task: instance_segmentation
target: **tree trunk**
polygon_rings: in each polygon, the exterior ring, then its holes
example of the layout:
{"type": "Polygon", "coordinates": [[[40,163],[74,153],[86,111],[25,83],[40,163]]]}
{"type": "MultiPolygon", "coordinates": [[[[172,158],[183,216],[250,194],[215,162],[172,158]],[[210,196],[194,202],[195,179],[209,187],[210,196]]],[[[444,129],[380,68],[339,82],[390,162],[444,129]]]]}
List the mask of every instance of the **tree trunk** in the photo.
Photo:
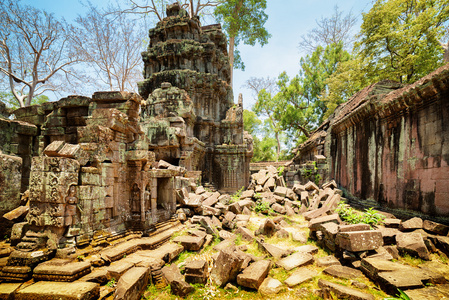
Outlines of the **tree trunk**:
{"type": "Polygon", "coordinates": [[[280,143],[279,132],[276,131],[275,133],[275,137],[277,142],[276,155],[276,162],[278,162],[280,154],[280,143]]]}
{"type": "Polygon", "coordinates": [[[230,66],[230,82],[231,88],[233,85],[233,78],[234,60],[234,55],[235,41],[235,37],[230,37],[229,44],[229,49],[228,54],[230,66]]]}

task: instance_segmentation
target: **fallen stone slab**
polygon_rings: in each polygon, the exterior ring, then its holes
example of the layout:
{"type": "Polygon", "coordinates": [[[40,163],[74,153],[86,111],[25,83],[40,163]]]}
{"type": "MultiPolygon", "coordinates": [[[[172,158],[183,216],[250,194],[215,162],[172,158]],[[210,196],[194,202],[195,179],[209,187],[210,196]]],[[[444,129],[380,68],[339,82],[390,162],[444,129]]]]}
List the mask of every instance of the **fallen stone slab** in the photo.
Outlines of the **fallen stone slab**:
{"type": "Polygon", "coordinates": [[[282,284],[279,280],[269,277],[267,277],[262,283],[259,288],[258,291],[264,296],[271,296],[277,294],[283,289],[283,285],[282,284]]]}
{"type": "Polygon", "coordinates": [[[399,228],[400,225],[402,221],[400,219],[392,218],[385,218],[383,222],[384,226],[388,228],[399,228]]]}
{"type": "Polygon", "coordinates": [[[257,236],[257,233],[270,237],[274,235],[277,229],[276,230],[276,226],[272,219],[266,218],[263,224],[261,224],[256,234],[257,236]]]}
{"type": "Polygon", "coordinates": [[[304,189],[307,191],[312,191],[314,190],[319,191],[319,190],[318,186],[314,183],[310,181],[308,182],[304,185],[304,189]]]}
{"type": "Polygon", "coordinates": [[[424,220],[423,223],[423,229],[430,233],[440,235],[445,236],[448,234],[449,230],[449,226],[444,225],[439,223],[428,220],[424,220]]]}
{"type": "Polygon", "coordinates": [[[40,281],[30,285],[18,291],[15,295],[15,300],[47,300],[51,299],[72,300],[90,300],[99,299],[100,293],[100,288],[99,284],[90,282],[82,282],[78,281],[72,282],[62,282],[40,281]]]}
{"type": "Polygon", "coordinates": [[[279,196],[283,198],[285,198],[287,194],[287,192],[288,192],[286,187],[278,186],[277,186],[274,191],[274,194],[279,196]]]}
{"type": "Polygon", "coordinates": [[[39,264],[33,271],[33,277],[36,281],[40,280],[53,281],[67,281],[65,282],[73,281],[86,275],[91,272],[91,267],[90,263],[86,262],[73,262],[69,260],[65,259],[55,259],[39,264]]]}
{"type": "Polygon", "coordinates": [[[235,248],[235,240],[231,239],[227,239],[222,241],[213,247],[213,248],[215,251],[219,251],[223,250],[230,249],[233,251],[235,248]]]}
{"type": "Polygon", "coordinates": [[[122,275],[118,281],[114,295],[114,299],[140,299],[142,296],[148,284],[149,278],[149,269],[142,267],[133,267],[122,275]]]}
{"type": "Polygon", "coordinates": [[[108,281],[112,279],[115,279],[115,281],[118,281],[121,276],[127,271],[133,267],[135,266],[135,264],[131,262],[124,260],[121,260],[114,262],[109,266],[104,268],[107,270],[107,275],[108,281]]]}
{"type": "Polygon", "coordinates": [[[397,247],[399,251],[407,253],[413,256],[421,258],[425,260],[430,260],[430,254],[424,242],[422,235],[419,233],[400,233],[396,235],[397,247]]]}
{"type": "Polygon", "coordinates": [[[399,229],[402,231],[411,231],[417,229],[422,229],[423,227],[423,220],[417,216],[406,221],[401,222],[399,229]]]}
{"type": "Polygon", "coordinates": [[[297,270],[292,273],[284,282],[289,288],[292,288],[304,282],[308,281],[312,279],[319,274],[318,273],[318,272],[314,270],[310,269],[304,267],[297,270]]]}
{"type": "Polygon", "coordinates": [[[296,231],[292,233],[292,240],[298,242],[302,243],[306,243],[308,239],[306,233],[297,231],[296,231]]]}
{"type": "Polygon", "coordinates": [[[435,300],[448,299],[449,293],[449,287],[447,284],[446,287],[439,286],[433,287],[428,287],[419,289],[415,289],[407,290],[406,295],[412,300],[419,300],[423,299],[430,300],[435,300]]]}
{"type": "Polygon", "coordinates": [[[327,297],[332,297],[331,294],[332,293],[339,299],[365,300],[373,300],[375,299],[373,295],[361,292],[361,291],[354,289],[338,284],[328,281],[319,278],[318,285],[322,290],[322,294],[323,298],[328,299],[327,297]]]}
{"type": "Polygon", "coordinates": [[[212,222],[210,218],[206,217],[204,219],[203,217],[200,221],[201,226],[205,228],[207,233],[212,235],[215,237],[219,237],[218,231],[217,229],[212,222]]]}
{"type": "Polygon", "coordinates": [[[323,272],[334,277],[346,279],[356,279],[363,276],[362,272],[356,269],[340,265],[332,265],[323,270],[323,272]]]}
{"type": "Polygon", "coordinates": [[[229,239],[234,240],[236,239],[236,235],[228,231],[224,230],[220,230],[219,232],[219,236],[221,240],[225,240],[229,239]]]}
{"type": "Polygon", "coordinates": [[[5,300],[13,300],[15,292],[21,287],[23,283],[0,283],[0,299],[5,300]]]}
{"type": "Polygon", "coordinates": [[[361,231],[345,232],[341,232],[336,235],[336,239],[335,243],[341,248],[353,252],[358,252],[362,251],[373,250],[383,245],[383,240],[381,232],[377,230],[371,230],[367,231],[361,231]]]}
{"type": "Polygon", "coordinates": [[[426,270],[378,258],[365,258],[362,259],[360,268],[363,273],[373,281],[378,283],[381,288],[386,292],[393,295],[397,292],[397,288],[404,290],[424,287],[424,284],[430,283],[433,284],[442,284],[447,282],[443,275],[437,272],[433,272],[432,270],[426,270]]]}
{"type": "Polygon", "coordinates": [[[183,246],[185,250],[190,251],[199,251],[204,243],[205,242],[205,238],[203,237],[189,236],[179,236],[175,238],[174,237],[173,242],[178,243],[179,243],[183,246]]]}
{"type": "Polygon", "coordinates": [[[259,260],[249,265],[242,273],[237,276],[237,283],[242,286],[249,288],[255,289],[257,290],[259,288],[263,281],[267,276],[271,267],[271,260],[259,260]]]}
{"type": "Polygon", "coordinates": [[[303,245],[301,246],[296,247],[292,250],[295,252],[299,252],[306,253],[313,255],[317,253],[318,253],[319,248],[313,245],[303,245]]]}
{"type": "Polygon", "coordinates": [[[244,227],[238,227],[236,231],[235,230],[235,234],[240,234],[243,240],[251,242],[255,239],[255,237],[252,231],[244,227]]]}
{"type": "Polygon", "coordinates": [[[243,191],[240,197],[240,199],[251,198],[253,197],[255,193],[254,190],[247,190],[243,191]]]}
{"type": "Polygon", "coordinates": [[[220,193],[216,192],[214,193],[202,202],[203,206],[213,206],[219,201],[220,193]]]}
{"type": "Polygon", "coordinates": [[[340,225],[338,227],[338,231],[341,232],[346,232],[361,231],[365,231],[370,230],[370,226],[368,224],[364,224],[360,223],[362,224],[358,224],[340,225]]]}
{"type": "Polygon", "coordinates": [[[273,257],[277,259],[279,259],[283,257],[285,257],[291,254],[291,252],[289,251],[270,244],[261,242],[258,242],[259,248],[263,251],[264,251],[273,257]]]}
{"type": "Polygon", "coordinates": [[[307,265],[313,263],[313,257],[311,254],[302,252],[297,252],[280,260],[276,263],[276,265],[283,268],[288,271],[289,271],[295,268],[307,265]]]}
{"type": "Polygon", "coordinates": [[[103,269],[94,269],[92,272],[83,277],[79,279],[79,281],[92,282],[102,284],[104,284],[108,282],[107,275],[107,270],[103,269]]]}
{"type": "Polygon", "coordinates": [[[177,279],[173,281],[170,286],[173,294],[184,298],[185,297],[189,294],[193,292],[194,292],[195,289],[189,284],[186,281],[177,279]]]}
{"type": "Polygon", "coordinates": [[[228,250],[221,250],[219,253],[214,265],[212,269],[210,277],[215,284],[223,288],[229,281],[235,280],[240,269],[242,265],[243,261],[239,256],[235,255],[232,251],[228,250]]]}
{"type": "Polygon", "coordinates": [[[165,280],[166,280],[167,284],[172,284],[172,282],[176,280],[180,280],[182,281],[185,279],[184,278],[180,272],[180,271],[177,265],[176,264],[172,264],[168,266],[164,266],[161,270],[162,275],[165,280]]]}
{"type": "Polygon", "coordinates": [[[319,267],[327,267],[337,265],[341,265],[340,261],[333,255],[323,257],[315,258],[315,264],[319,267]]]}
{"type": "Polygon", "coordinates": [[[320,217],[310,220],[308,224],[309,230],[314,231],[320,230],[319,229],[321,224],[325,223],[330,222],[336,223],[337,225],[341,223],[341,221],[338,214],[333,214],[331,215],[320,217]]]}
{"type": "Polygon", "coordinates": [[[193,260],[195,261],[188,262],[185,266],[185,280],[187,283],[196,284],[206,284],[209,275],[208,270],[208,266],[207,261],[203,260],[193,260]]]}

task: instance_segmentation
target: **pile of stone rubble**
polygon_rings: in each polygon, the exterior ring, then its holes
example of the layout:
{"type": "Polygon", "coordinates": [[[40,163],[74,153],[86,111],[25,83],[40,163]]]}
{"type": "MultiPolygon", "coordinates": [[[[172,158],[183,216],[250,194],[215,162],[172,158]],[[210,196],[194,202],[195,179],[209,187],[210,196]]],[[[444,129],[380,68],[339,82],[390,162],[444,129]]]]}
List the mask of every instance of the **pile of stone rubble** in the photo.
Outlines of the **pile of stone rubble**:
{"type": "Polygon", "coordinates": [[[187,235],[177,237],[173,241],[180,244],[188,251],[202,251],[215,237],[223,241],[213,248],[216,252],[212,262],[201,260],[184,266],[185,280],[176,265],[161,270],[176,295],[185,296],[194,289],[189,283],[205,283],[210,279],[215,285],[237,289],[234,284],[266,294],[277,293],[285,287],[293,287],[318,275],[316,271],[305,266],[312,264],[325,268],[323,272],[334,277],[352,279],[353,288],[320,279],[318,293],[325,298],[331,292],[343,298],[349,295],[355,299],[375,299],[363,289],[368,288],[356,279],[365,275],[389,294],[395,295],[399,289],[405,290],[417,300],[424,295],[436,295],[437,299],[449,292],[449,286],[445,284],[449,278],[449,268],[437,262],[429,261],[431,252],[449,256],[448,226],[419,218],[402,221],[385,212],[384,225],[373,228],[366,224],[345,224],[334,210],[343,197],[334,181],[326,183],[320,188],[311,181],[304,185],[297,184],[291,189],[286,187],[282,178],[273,166],[252,175],[250,187],[237,198],[206,190],[200,186],[191,193],[181,192],[178,198],[181,208],[177,210],[179,218],[192,228],[187,235]],[[308,238],[316,240],[319,246],[334,253],[327,257],[313,258],[319,249],[308,244],[292,249],[266,243],[265,238],[274,235],[280,239],[292,239],[305,244],[308,238]],[[236,246],[236,235],[249,242],[255,241],[266,256],[262,259],[245,252],[247,246],[236,246]],[[428,261],[418,268],[395,262],[404,253],[428,261]],[[247,228],[253,211],[274,217],[265,219],[257,230],[253,231],[247,228]],[[290,277],[282,283],[268,276],[270,268],[283,268],[287,271],[294,271],[290,277]],[[309,236],[305,235],[299,224],[291,226],[288,218],[301,213],[308,222],[309,236]]]}
{"type": "MultiPolygon", "coordinates": [[[[209,190],[193,184],[178,190],[177,199],[178,205],[177,214],[178,220],[159,225],[158,231],[149,237],[132,238],[108,247],[76,251],[77,261],[72,257],[60,257],[37,265],[33,272],[34,284],[27,286],[17,283],[0,283],[0,295],[14,299],[44,299],[50,295],[69,300],[74,292],[86,299],[140,299],[149,283],[159,288],[170,284],[172,294],[184,297],[195,291],[194,284],[205,284],[210,292],[218,285],[232,292],[242,289],[253,290],[270,297],[288,288],[295,288],[324,274],[328,280],[319,277],[317,294],[324,299],[333,299],[331,295],[335,295],[340,299],[375,299],[368,291],[376,285],[391,295],[397,294],[397,288],[403,290],[413,299],[442,299],[449,295],[449,267],[441,262],[429,260],[434,252],[446,258],[449,253],[448,226],[417,218],[403,221],[385,213],[384,225],[373,228],[365,224],[345,224],[334,210],[342,198],[342,193],[332,181],[319,187],[311,182],[291,188],[286,188],[282,177],[273,166],[252,175],[248,189],[232,196],[209,190]],[[399,257],[405,254],[420,258],[424,261],[416,267],[398,262],[399,257]],[[289,276],[282,282],[270,275],[272,269],[285,271],[289,276]],[[194,252],[184,261],[177,264],[172,262],[184,251],[194,252]],[[248,248],[256,246],[265,256],[254,256],[248,248]],[[212,251],[202,251],[219,238],[219,243],[214,246],[212,251]],[[325,249],[332,255],[323,256],[318,247],[325,249]],[[349,280],[351,286],[340,284],[342,278],[349,280]],[[307,243],[309,239],[314,239],[319,247],[307,243]],[[171,238],[173,234],[181,230],[184,234],[171,238]],[[367,286],[367,278],[373,283],[367,286]]],[[[296,296],[301,299],[309,297],[309,289],[295,289],[296,296]]]]}

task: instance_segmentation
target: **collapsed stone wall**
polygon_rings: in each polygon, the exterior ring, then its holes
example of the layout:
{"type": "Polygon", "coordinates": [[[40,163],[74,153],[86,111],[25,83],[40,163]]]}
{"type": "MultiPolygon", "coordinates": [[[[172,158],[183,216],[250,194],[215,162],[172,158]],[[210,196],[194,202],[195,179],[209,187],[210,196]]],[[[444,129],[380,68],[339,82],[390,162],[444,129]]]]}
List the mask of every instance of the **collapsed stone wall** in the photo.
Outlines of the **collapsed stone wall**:
{"type": "Polygon", "coordinates": [[[329,169],[328,179],[333,179],[351,195],[357,198],[375,200],[381,205],[424,213],[429,215],[447,217],[449,213],[449,205],[447,201],[449,194],[449,128],[447,122],[449,115],[449,64],[440,68],[413,84],[404,86],[390,81],[381,82],[370,86],[357,93],[345,103],[336,109],[335,113],[327,120],[329,127],[323,133],[321,143],[314,143],[317,139],[308,141],[300,147],[294,161],[296,165],[306,163],[304,158],[311,159],[311,154],[318,151],[318,144],[323,148],[329,169]]]}

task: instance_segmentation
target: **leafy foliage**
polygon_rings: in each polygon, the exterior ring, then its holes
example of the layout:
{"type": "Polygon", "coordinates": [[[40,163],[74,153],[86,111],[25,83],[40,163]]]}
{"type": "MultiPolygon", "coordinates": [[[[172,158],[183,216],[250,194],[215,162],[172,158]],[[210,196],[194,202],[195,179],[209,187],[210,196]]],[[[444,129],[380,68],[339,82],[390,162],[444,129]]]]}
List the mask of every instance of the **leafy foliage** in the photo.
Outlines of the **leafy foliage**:
{"type": "Polygon", "coordinates": [[[345,203],[346,202],[340,201],[335,211],[337,212],[342,220],[350,224],[355,224],[362,223],[370,225],[371,227],[375,225],[381,224],[385,218],[385,217],[372,208],[366,209],[364,213],[357,211],[345,203]]]}
{"type": "Polygon", "coordinates": [[[384,79],[391,79],[406,83],[411,83],[422,77],[442,64],[443,49],[439,41],[445,32],[443,26],[449,21],[449,2],[445,0],[426,1],[422,0],[411,1],[407,0],[377,0],[369,12],[363,15],[363,21],[359,38],[355,49],[364,62],[363,69],[364,73],[374,82],[384,79]]]}

